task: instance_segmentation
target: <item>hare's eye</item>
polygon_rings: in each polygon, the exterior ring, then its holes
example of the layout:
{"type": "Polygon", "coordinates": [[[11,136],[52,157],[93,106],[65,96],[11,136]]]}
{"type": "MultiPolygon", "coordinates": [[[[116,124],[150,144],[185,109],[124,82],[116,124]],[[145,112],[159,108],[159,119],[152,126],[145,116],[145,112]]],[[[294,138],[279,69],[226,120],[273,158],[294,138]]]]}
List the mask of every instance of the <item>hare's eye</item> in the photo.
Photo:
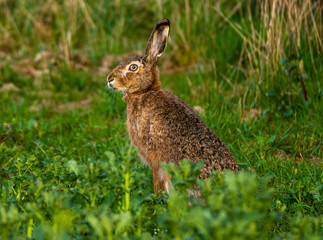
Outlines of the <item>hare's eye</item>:
{"type": "Polygon", "coordinates": [[[134,64],[132,64],[129,66],[129,70],[134,71],[136,71],[138,69],[138,65],[134,64]]]}

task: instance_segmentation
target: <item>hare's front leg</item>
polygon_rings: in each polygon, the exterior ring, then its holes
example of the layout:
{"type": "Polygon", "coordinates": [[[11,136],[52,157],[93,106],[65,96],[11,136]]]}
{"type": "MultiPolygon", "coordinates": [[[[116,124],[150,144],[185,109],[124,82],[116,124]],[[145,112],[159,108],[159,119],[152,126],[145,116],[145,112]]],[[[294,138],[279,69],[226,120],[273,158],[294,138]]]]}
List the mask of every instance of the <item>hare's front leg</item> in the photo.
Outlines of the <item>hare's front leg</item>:
{"type": "Polygon", "coordinates": [[[161,162],[159,158],[156,158],[156,155],[150,152],[144,151],[142,149],[138,148],[138,153],[143,162],[144,162],[150,166],[152,171],[153,176],[154,188],[154,192],[156,193],[160,190],[165,191],[169,193],[171,187],[171,183],[169,175],[160,167],[159,163],[161,162]]]}
{"type": "Polygon", "coordinates": [[[153,179],[154,185],[154,191],[156,194],[159,190],[166,191],[168,194],[169,192],[171,187],[171,183],[169,175],[161,168],[159,167],[157,168],[152,168],[153,179]]]}

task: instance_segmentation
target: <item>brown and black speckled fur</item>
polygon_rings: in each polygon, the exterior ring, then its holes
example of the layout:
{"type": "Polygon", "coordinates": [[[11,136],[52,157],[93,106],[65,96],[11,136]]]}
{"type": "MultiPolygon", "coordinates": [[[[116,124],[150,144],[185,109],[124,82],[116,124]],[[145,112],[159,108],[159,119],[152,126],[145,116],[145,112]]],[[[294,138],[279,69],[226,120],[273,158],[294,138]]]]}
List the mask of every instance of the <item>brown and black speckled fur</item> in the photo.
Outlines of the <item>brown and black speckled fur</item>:
{"type": "Polygon", "coordinates": [[[152,170],[154,183],[154,191],[163,190],[169,191],[171,184],[169,176],[160,167],[161,162],[173,162],[177,165],[182,159],[186,158],[195,163],[201,161],[205,162],[204,166],[201,171],[199,178],[203,179],[207,179],[212,169],[220,171],[227,169],[235,171],[240,170],[232,154],[228,148],[220,139],[186,103],[176,96],[168,92],[161,89],[158,70],[157,66],[158,58],[164,50],[166,46],[168,37],[170,23],[166,18],[157,23],[148,42],[144,57],[137,57],[120,63],[111,73],[108,77],[109,87],[124,93],[123,99],[127,104],[127,125],[132,145],[138,147],[138,152],[142,160],[150,166],[152,170]],[[126,68],[133,64],[139,65],[137,72],[133,72],[126,68]]]}

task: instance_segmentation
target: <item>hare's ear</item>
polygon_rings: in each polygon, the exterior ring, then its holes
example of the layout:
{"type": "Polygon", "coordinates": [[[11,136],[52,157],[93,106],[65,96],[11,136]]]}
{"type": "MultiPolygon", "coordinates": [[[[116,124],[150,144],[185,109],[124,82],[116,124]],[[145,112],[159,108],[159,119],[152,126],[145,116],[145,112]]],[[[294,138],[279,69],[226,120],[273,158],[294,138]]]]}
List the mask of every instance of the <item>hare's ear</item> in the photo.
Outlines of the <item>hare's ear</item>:
{"type": "Polygon", "coordinates": [[[156,25],[153,31],[152,32],[148,42],[147,45],[145,53],[144,58],[147,62],[157,62],[159,57],[161,56],[166,47],[169,34],[170,26],[170,21],[167,19],[161,19],[156,25]]]}

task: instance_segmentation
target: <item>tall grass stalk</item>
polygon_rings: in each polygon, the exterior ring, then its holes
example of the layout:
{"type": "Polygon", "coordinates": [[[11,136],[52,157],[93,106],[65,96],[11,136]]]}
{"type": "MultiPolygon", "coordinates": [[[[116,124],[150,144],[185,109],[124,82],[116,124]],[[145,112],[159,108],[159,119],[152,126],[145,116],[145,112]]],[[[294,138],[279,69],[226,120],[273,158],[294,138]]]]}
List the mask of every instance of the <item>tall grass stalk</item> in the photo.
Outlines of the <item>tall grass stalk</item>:
{"type": "MultiPolygon", "coordinates": [[[[287,94],[291,94],[290,77],[287,82],[282,81],[282,68],[281,63],[284,58],[287,61],[297,60],[295,66],[298,70],[299,74],[304,74],[308,71],[312,71],[317,72],[317,61],[314,60],[317,55],[322,57],[323,51],[323,46],[322,42],[323,32],[323,5],[322,1],[308,0],[301,1],[297,0],[282,0],[284,1],[272,0],[259,1],[247,0],[247,6],[248,18],[243,21],[241,25],[233,20],[229,19],[221,9],[221,5],[216,5],[214,9],[222,18],[226,22],[230,25],[243,41],[240,58],[239,65],[244,64],[247,71],[241,72],[249,79],[256,79],[258,86],[264,83],[267,90],[275,86],[283,87],[288,84],[287,94]],[[310,55],[310,61],[304,64],[303,55],[310,55]]],[[[307,98],[304,81],[300,77],[305,99],[307,98]]],[[[262,92],[257,89],[256,100],[262,92]]]]}

